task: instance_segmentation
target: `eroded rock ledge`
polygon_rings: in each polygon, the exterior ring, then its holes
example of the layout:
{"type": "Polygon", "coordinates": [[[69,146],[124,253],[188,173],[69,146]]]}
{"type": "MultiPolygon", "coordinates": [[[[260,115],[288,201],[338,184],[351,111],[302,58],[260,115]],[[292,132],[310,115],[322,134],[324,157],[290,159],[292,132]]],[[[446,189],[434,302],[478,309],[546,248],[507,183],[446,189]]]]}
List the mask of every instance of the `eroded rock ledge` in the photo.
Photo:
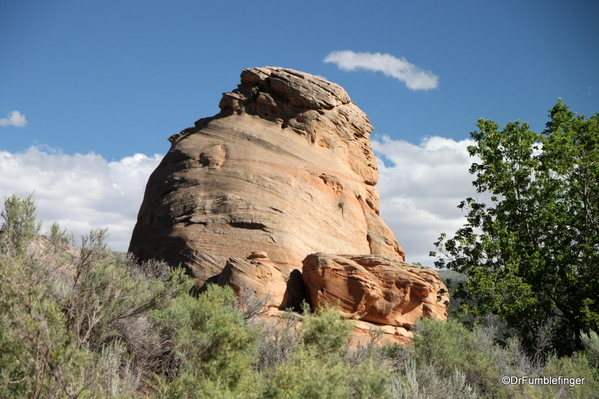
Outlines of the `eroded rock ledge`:
{"type": "Polygon", "coordinates": [[[307,256],[303,263],[303,278],[310,303],[315,310],[326,303],[339,305],[342,312],[350,317],[380,324],[410,328],[420,316],[446,319],[446,312],[449,299],[446,288],[435,271],[429,268],[411,264],[380,255],[339,255],[318,253],[307,256]]]}

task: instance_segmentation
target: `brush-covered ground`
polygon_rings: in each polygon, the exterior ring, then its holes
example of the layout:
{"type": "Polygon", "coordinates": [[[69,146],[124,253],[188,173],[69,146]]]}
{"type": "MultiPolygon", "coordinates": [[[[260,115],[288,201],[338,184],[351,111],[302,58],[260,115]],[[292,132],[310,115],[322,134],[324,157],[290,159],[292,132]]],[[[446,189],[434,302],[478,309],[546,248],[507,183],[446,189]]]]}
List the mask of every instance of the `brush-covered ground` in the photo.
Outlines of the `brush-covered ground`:
{"type": "Polygon", "coordinates": [[[501,325],[491,318],[471,329],[452,319],[447,322],[420,320],[416,325],[413,346],[376,345],[377,333],[368,345],[350,349],[352,321],[341,318],[333,307],[314,314],[305,307],[303,313],[288,312],[277,324],[264,324],[258,317],[263,303],[248,291],[238,299],[230,288],[212,285],[197,296],[191,291],[193,283],[181,270],[157,261],[139,265],[132,259],[112,252],[105,244],[106,231],[99,230],[77,240],[54,223],[44,238],[39,237],[40,222],[35,219],[35,202],[32,197],[5,197],[0,239],[0,397],[13,398],[372,398],[599,398],[599,337],[595,334],[585,337],[586,350],[569,357],[558,358],[539,343],[539,352],[525,353],[518,340],[501,336],[501,325]],[[503,384],[503,376],[515,377],[563,377],[584,378],[583,384],[503,384]]]}

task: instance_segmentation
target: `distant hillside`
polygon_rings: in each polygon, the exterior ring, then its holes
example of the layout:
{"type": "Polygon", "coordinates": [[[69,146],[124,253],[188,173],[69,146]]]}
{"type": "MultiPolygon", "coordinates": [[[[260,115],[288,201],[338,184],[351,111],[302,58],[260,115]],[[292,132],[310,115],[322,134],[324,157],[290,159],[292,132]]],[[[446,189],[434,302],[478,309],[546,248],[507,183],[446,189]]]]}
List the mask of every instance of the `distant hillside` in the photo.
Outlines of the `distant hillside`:
{"type": "Polygon", "coordinates": [[[461,282],[465,282],[468,277],[464,274],[460,273],[450,270],[437,270],[439,276],[444,283],[448,288],[450,295],[450,305],[448,309],[448,313],[450,318],[452,317],[452,311],[457,310],[462,303],[454,298],[453,294],[455,290],[461,282]]]}

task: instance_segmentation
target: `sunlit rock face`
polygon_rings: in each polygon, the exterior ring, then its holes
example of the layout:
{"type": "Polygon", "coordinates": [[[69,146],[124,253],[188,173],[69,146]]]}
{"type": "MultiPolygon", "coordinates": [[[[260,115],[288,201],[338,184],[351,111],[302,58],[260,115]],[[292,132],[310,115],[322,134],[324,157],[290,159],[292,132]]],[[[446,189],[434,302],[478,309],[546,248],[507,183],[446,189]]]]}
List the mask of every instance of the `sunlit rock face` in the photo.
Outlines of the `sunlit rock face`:
{"type": "Polygon", "coordinates": [[[338,255],[318,253],[307,256],[303,263],[302,273],[309,301],[315,310],[326,304],[336,304],[344,314],[349,317],[379,324],[409,328],[422,316],[443,319],[447,319],[447,306],[449,299],[446,288],[436,272],[430,268],[411,264],[392,258],[379,255],[338,255]]]}
{"type": "Polygon", "coordinates": [[[298,308],[305,298],[315,310],[327,304],[338,305],[345,316],[360,320],[354,330],[354,341],[364,344],[372,334],[382,334],[383,341],[404,343],[410,341],[412,325],[421,315],[445,319],[448,300],[445,286],[432,269],[406,263],[404,253],[391,231],[379,216],[379,196],[375,187],[378,177],[376,162],[370,143],[371,126],[366,116],[351,100],[341,87],[318,77],[290,69],[264,67],[243,70],[238,88],[222,96],[219,115],[198,120],[195,124],[170,138],[171,148],[149,180],[128,251],[141,260],[156,258],[185,267],[196,280],[198,289],[208,282],[231,286],[242,298],[249,289],[269,308],[266,318],[278,318],[282,309],[298,308]]]}
{"type": "Polygon", "coordinates": [[[319,252],[354,254],[380,254],[404,261],[404,253],[391,231],[379,216],[379,196],[375,187],[378,172],[369,137],[372,128],[366,116],[340,86],[309,74],[282,68],[264,67],[247,69],[241,74],[241,83],[236,90],[224,94],[220,103],[221,112],[213,117],[201,119],[193,126],[169,138],[172,147],[149,179],[129,250],[140,259],[158,258],[187,267],[200,284],[221,272],[229,257],[246,259],[252,251],[264,251],[285,277],[294,269],[301,269],[303,259],[309,254],[319,252]]]}

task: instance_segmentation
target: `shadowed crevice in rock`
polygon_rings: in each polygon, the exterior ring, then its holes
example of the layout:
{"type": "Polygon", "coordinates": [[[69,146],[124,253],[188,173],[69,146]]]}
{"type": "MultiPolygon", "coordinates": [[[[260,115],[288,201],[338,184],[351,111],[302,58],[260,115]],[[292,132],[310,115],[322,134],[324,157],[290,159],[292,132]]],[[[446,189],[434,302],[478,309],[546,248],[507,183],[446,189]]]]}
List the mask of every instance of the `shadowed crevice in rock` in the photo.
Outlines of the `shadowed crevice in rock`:
{"type": "Polygon", "coordinates": [[[231,222],[228,224],[232,227],[245,229],[264,230],[266,229],[266,225],[261,223],[253,222],[231,222]]]}
{"type": "Polygon", "coordinates": [[[283,300],[282,304],[279,308],[282,310],[290,309],[294,311],[300,311],[302,303],[306,298],[305,286],[303,281],[302,274],[299,269],[294,269],[290,274],[287,281],[286,289],[283,300]]]}

